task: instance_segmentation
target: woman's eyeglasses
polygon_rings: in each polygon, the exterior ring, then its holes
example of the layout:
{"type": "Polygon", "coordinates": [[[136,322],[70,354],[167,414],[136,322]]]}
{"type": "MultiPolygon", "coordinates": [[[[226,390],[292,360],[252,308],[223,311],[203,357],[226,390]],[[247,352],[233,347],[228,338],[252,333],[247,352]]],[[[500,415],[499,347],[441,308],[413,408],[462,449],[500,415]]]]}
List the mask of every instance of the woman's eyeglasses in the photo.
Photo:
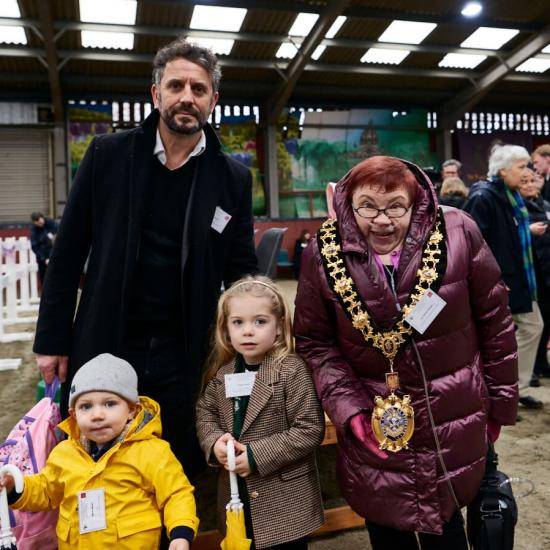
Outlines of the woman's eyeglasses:
{"type": "Polygon", "coordinates": [[[383,209],[380,209],[369,206],[361,206],[353,209],[360,217],[368,219],[375,219],[382,213],[387,217],[391,219],[400,218],[404,216],[411,208],[398,205],[394,205],[383,209]]]}

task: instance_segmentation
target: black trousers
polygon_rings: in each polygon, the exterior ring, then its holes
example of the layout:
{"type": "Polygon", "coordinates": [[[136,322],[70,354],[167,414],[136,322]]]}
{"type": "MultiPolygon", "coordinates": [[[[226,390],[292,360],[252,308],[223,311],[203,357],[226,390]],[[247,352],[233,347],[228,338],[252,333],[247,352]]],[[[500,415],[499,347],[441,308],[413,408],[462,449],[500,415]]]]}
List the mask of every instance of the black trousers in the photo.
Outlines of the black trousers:
{"type": "Polygon", "coordinates": [[[547,346],[550,335],[550,298],[546,296],[546,291],[539,301],[539,305],[541,312],[544,324],[536,356],[534,371],[536,373],[543,371],[549,368],[547,357],[547,346]]]}
{"type": "Polygon", "coordinates": [[[420,550],[463,550],[468,550],[468,547],[464,525],[461,514],[457,511],[443,527],[443,531],[442,535],[438,535],[423,533],[418,533],[419,546],[415,532],[402,531],[372,523],[367,521],[366,524],[372,546],[372,550],[420,550]]]}
{"type": "Polygon", "coordinates": [[[43,286],[47,267],[45,260],[37,260],[40,285],[43,286]]]}
{"type": "Polygon", "coordinates": [[[205,459],[198,443],[195,426],[195,408],[196,394],[200,382],[198,373],[190,372],[185,363],[185,352],[179,338],[172,336],[147,336],[130,334],[120,351],[120,355],[132,365],[138,374],[138,386],[139,394],[152,398],[161,405],[162,437],[169,442],[172,450],[182,465],[187,476],[192,479],[206,467],[205,459]]]}

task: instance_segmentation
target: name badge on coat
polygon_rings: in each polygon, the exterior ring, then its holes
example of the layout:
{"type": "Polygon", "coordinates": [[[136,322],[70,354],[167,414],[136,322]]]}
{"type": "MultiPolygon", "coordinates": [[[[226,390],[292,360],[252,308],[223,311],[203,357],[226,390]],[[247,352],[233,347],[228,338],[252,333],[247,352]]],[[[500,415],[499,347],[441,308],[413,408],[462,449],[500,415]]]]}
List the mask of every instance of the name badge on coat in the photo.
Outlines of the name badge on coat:
{"type": "Polygon", "coordinates": [[[221,234],[231,219],[233,217],[227,213],[222,209],[218,206],[215,210],[214,216],[212,221],[211,228],[221,234]]]}

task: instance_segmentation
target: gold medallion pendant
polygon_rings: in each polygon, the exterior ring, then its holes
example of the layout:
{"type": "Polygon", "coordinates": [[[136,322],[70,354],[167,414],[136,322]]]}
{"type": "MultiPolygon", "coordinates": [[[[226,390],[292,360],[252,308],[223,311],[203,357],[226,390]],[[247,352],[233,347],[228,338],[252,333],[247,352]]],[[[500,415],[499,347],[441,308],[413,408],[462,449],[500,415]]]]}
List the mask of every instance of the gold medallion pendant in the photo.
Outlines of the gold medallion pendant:
{"type": "Polygon", "coordinates": [[[380,449],[395,452],[408,448],[408,442],[412,437],[414,429],[414,411],[411,405],[411,399],[409,395],[404,395],[402,399],[395,395],[394,391],[399,388],[399,380],[396,372],[391,372],[386,374],[386,383],[390,392],[388,396],[384,398],[376,396],[374,401],[375,405],[372,415],[371,423],[374,434],[379,443],[380,449]]]}

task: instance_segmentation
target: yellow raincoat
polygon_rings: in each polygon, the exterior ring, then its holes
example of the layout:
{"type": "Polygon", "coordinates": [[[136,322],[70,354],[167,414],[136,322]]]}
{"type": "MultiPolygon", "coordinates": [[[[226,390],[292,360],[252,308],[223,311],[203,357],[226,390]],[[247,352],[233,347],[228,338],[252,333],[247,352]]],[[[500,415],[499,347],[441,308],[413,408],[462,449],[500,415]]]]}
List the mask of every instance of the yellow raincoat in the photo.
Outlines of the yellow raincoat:
{"type": "Polygon", "coordinates": [[[29,511],[40,511],[59,508],[59,518],[56,531],[59,541],[59,550],[82,549],[152,550],[158,547],[163,523],[169,533],[174,527],[185,526],[197,531],[198,525],[193,489],[166,441],[159,439],[161,433],[160,408],[156,401],[140,396],[141,407],[122,442],[115,443],[96,463],[85,450],[80,442],[80,432],[75,421],[71,417],[58,426],[69,435],[69,439],[62,442],[52,451],[43,470],[37,475],[25,477],[25,491],[12,507],[29,511]],[[105,489],[106,529],[79,535],[78,496],[80,491],[101,488],[105,489]]]}

